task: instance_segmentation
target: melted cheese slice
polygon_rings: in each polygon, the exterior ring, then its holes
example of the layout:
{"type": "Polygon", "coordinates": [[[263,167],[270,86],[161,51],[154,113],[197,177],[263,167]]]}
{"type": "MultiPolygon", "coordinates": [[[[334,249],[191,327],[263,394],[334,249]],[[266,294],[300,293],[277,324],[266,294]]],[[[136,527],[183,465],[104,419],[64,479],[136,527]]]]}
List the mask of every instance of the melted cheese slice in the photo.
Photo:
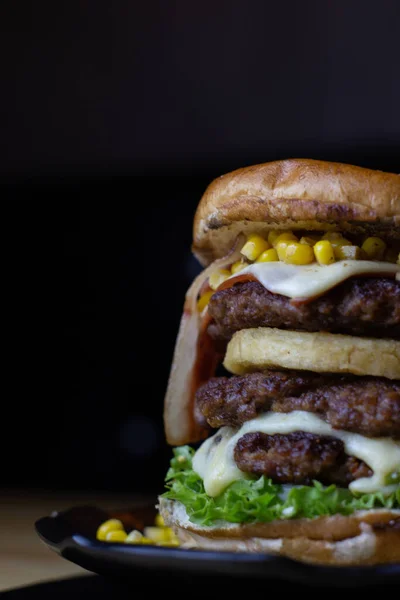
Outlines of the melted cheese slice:
{"type": "MultiPolygon", "coordinates": [[[[400,265],[386,262],[359,260],[342,260],[323,267],[317,263],[301,266],[291,265],[280,262],[254,263],[239,272],[241,276],[247,273],[253,275],[268,291],[295,299],[304,300],[321,295],[351,277],[366,275],[373,276],[393,276],[400,280],[400,265]]],[[[233,274],[232,278],[238,276],[233,274]]]]}
{"type": "Polygon", "coordinates": [[[351,491],[357,493],[372,493],[380,491],[385,494],[391,494],[399,485],[385,485],[385,477],[400,468],[400,443],[388,438],[370,438],[357,434],[334,429],[327,423],[314,414],[304,411],[295,411],[285,414],[272,412],[263,414],[254,419],[247,422],[238,430],[230,427],[223,427],[213,436],[205,441],[196,452],[193,461],[193,468],[203,480],[206,493],[212,497],[218,496],[229,485],[237,480],[247,478],[246,474],[239,470],[234,460],[234,449],[239,439],[248,432],[262,432],[269,435],[280,434],[287,434],[299,431],[307,432],[323,436],[331,436],[342,440],[347,455],[363,460],[372,470],[374,474],[370,477],[357,479],[348,486],[351,491]]]}

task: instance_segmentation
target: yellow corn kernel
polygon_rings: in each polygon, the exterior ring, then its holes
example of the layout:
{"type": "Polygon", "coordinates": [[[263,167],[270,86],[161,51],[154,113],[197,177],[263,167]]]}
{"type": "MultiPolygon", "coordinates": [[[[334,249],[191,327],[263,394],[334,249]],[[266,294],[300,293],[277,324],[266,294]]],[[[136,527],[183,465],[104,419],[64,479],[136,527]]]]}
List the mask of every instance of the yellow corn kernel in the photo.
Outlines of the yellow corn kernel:
{"type": "Polygon", "coordinates": [[[351,242],[345,238],[338,238],[335,240],[333,240],[330,242],[335,252],[336,249],[339,248],[346,246],[351,246],[353,245],[352,242],[351,242]]]}
{"type": "Polygon", "coordinates": [[[136,544],[141,542],[143,538],[143,534],[138,530],[132,530],[127,536],[125,540],[126,543],[136,544]]]}
{"type": "Polygon", "coordinates": [[[109,519],[100,525],[97,530],[96,537],[98,540],[105,541],[108,533],[112,531],[124,531],[124,527],[121,521],[117,519],[109,519]]]}
{"type": "Polygon", "coordinates": [[[268,234],[268,244],[269,242],[270,246],[274,246],[274,243],[277,237],[283,233],[285,233],[281,230],[270,230],[268,234]]]}
{"type": "Polygon", "coordinates": [[[241,271],[242,270],[250,264],[243,260],[238,260],[240,261],[237,261],[231,265],[231,273],[234,274],[241,271]]]}
{"type": "Polygon", "coordinates": [[[321,239],[324,241],[325,240],[329,241],[334,249],[337,247],[346,246],[352,245],[352,242],[345,238],[344,238],[342,234],[338,232],[328,232],[323,235],[321,239]]]}
{"type": "Polygon", "coordinates": [[[241,250],[241,254],[243,254],[248,260],[253,261],[264,251],[270,247],[269,243],[263,238],[260,236],[255,234],[249,236],[246,242],[241,250]]]}
{"type": "Polygon", "coordinates": [[[386,249],[386,243],[381,239],[377,237],[368,237],[363,243],[361,247],[366,253],[370,260],[382,260],[384,253],[386,249]]]}
{"type": "Polygon", "coordinates": [[[314,262],[315,258],[313,248],[310,246],[305,244],[301,244],[297,242],[293,242],[288,244],[286,248],[284,261],[289,264],[300,265],[306,265],[314,262]]]}
{"type": "Polygon", "coordinates": [[[317,241],[319,241],[320,238],[312,236],[303,236],[302,238],[301,236],[300,242],[301,244],[305,244],[313,247],[317,241]]]}
{"type": "Polygon", "coordinates": [[[161,514],[157,514],[155,518],[155,525],[158,527],[165,527],[165,523],[164,519],[161,514]]]}
{"type": "Polygon", "coordinates": [[[139,543],[145,545],[150,545],[154,544],[154,541],[147,537],[143,536],[140,541],[139,543]]]}
{"type": "Polygon", "coordinates": [[[257,263],[270,262],[279,261],[278,253],[277,252],[275,248],[271,248],[267,250],[266,250],[260,254],[260,255],[256,260],[255,262],[257,263]]]}
{"type": "Polygon", "coordinates": [[[330,241],[328,240],[321,240],[315,244],[314,249],[315,256],[317,260],[320,265],[327,265],[331,264],[335,261],[334,250],[330,241]]]}
{"type": "Polygon", "coordinates": [[[109,542],[125,542],[127,537],[126,531],[116,530],[115,531],[111,531],[106,534],[106,541],[109,542]]]}
{"type": "Polygon", "coordinates": [[[157,546],[170,547],[179,547],[180,545],[179,540],[169,540],[171,541],[160,542],[156,543],[157,546]]]}
{"type": "Polygon", "coordinates": [[[278,257],[280,261],[284,261],[286,256],[286,250],[289,243],[288,241],[282,241],[277,244],[276,245],[274,249],[276,250],[278,257]]]}
{"type": "Polygon", "coordinates": [[[170,541],[172,537],[173,533],[172,529],[168,527],[155,527],[149,526],[144,528],[144,536],[150,539],[154,542],[161,542],[170,541]]]}
{"type": "Polygon", "coordinates": [[[334,248],[334,255],[337,260],[359,260],[364,259],[366,255],[360,247],[354,245],[346,246],[338,246],[334,248]]]}
{"type": "Polygon", "coordinates": [[[209,278],[209,285],[214,291],[218,288],[220,284],[224,282],[231,274],[230,270],[226,269],[218,269],[212,273],[209,278]]]}
{"type": "Polygon", "coordinates": [[[197,308],[199,312],[202,312],[207,305],[210,299],[214,292],[213,290],[209,290],[202,295],[197,302],[197,308]]]}
{"type": "Polygon", "coordinates": [[[296,242],[299,240],[298,239],[293,233],[289,231],[290,232],[284,232],[277,236],[274,241],[273,246],[276,248],[277,245],[282,242],[296,242]]]}

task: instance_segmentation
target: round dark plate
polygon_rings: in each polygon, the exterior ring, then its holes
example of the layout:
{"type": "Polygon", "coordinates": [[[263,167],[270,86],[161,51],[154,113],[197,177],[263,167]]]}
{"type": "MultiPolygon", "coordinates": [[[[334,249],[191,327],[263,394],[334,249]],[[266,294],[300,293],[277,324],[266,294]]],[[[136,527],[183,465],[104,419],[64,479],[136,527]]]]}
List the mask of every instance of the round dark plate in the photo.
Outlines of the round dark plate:
{"type": "Polygon", "coordinates": [[[92,506],[78,506],[63,512],[57,513],[42,518],[35,523],[36,530],[40,537],[49,547],[65,558],[92,572],[107,576],[137,579],[137,571],[170,576],[190,576],[201,575],[202,586],[206,583],[204,577],[264,578],[274,581],[301,583],[312,586],[361,587],[377,584],[400,584],[400,564],[385,565],[368,567],[328,567],[311,565],[275,555],[196,550],[102,542],[96,539],[96,531],[100,523],[110,518],[118,518],[123,522],[127,530],[136,529],[142,530],[144,526],[153,524],[156,513],[154,506],[145,506],[128,511],[112,511],[108,512],[92,506]]]}

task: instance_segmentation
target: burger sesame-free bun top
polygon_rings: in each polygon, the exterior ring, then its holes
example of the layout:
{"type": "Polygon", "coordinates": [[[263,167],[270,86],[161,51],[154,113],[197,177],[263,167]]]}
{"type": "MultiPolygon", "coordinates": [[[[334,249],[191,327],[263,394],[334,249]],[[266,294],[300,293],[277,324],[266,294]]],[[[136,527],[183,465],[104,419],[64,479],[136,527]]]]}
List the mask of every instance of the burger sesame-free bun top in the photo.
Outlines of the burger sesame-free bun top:
{"type": "Polygon", "coordinates": [[[264,233],[271,229],[343,231],[357,235],[371,234],[394,240],[400,240],[400,175],[345,164],[307,159],[288,159],[241,168],[215,179],[207,188],[200,201],[195,215],[193,229],[193,252],[204,266],[227,253],[239,233],[264,233]]]}

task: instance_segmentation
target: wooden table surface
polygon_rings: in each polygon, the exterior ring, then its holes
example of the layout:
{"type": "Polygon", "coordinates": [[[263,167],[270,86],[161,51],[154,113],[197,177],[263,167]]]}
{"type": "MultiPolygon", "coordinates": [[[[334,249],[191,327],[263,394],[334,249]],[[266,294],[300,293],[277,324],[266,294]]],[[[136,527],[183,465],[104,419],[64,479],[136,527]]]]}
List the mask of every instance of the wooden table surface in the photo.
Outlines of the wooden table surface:
{"type": "Polygon", "coordinates": [[[54,511],[61,511],[73,506],[89,504],[105,509],[131,508],[149,499],[126,494],[110,494],[90,492],[86,493],[38,491],[19,490],[13,491],[1,492],[0,505],[0,592],[11,589],[35,583],[64,578],[71,576],[89,574],[86,570],[62,558],[48,548],[39,538],[34,528],[35,521],[41,517],[49,515],[54,511]]]}

